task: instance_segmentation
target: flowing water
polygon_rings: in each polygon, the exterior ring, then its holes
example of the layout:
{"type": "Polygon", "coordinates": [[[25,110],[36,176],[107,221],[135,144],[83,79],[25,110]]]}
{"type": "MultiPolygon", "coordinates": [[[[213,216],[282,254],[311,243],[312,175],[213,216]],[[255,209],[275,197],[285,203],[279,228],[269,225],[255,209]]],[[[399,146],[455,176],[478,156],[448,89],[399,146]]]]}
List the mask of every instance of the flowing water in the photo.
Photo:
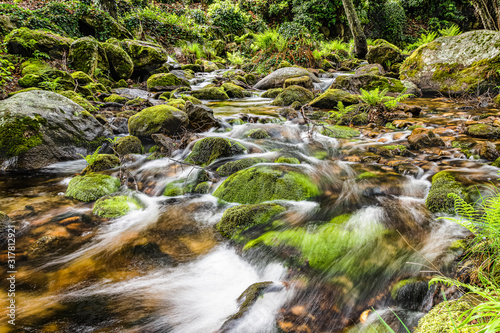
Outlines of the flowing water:
{"type": "MultiPolygon", "coordinates": [[[[425,282],[437,272],[450,273],[458,251],[451,246],[454,241],[466,237],[468,233],[456,224],[431,215],[425,207],[425,198],[430,187],[430,175],[442,169],[458,169],[471,183],[495,180],[496,169],[477,162],[451,157],[445,160],[429,161],[423,156],[413,156],[414,172],[398,174],[391,168],[375,164],[364,164],[346,159],[354,151],[365,152],[368,147],[402,142],[410,131],[382,132],[377,136],[364,135],[355,140],[337,140],[312,132],[305,126],[281,120],[269,100],[256,96],[244,99],[208,103],[217,117],[227,122],[244,114],[249,123],[235,125],[226,131],[203,133],[202,136],[220,136],[230,138],[245,145],[250,153],[232,158],[262,157],[272,161],[281,156],[294,157],[303,162],[298,166],[318,184],[322,194],[312,201],[281,201],[288,211],[280,217],[283,232],[272,237],[262,237],[257,241],[268,246],[242,247],[221,236],[215,228],[225,210],[235,204],[224,203],[211,195],[222,180],[215,180],[209,194],[166,197],[161,194],[167,184],[197,174],[195,169],[175,162],[186,157],[193,144],[169,158],[150,161],[141,156],[129,167],[143,191],[136,196],[145,206],[118,219],[100,219],[92,215],[92,203],[83,203],[63,197],[69,180],[86,166],[83,160],[60,163],[35,172],[0,174],[0,209],[17,221],[16,329],[1,327],[0,332],[165,332],[181,333],[244,332],[321,332],[362,331],[377,320],[373,310],[364,325],[359,323],[359,316],[374,307],[380,315],[390,317],[393,308],[409,326],[413,326],[432,302],[432,293],[425,288],[421,296],[412,288],[410,298],[402,301],[391,297],[391,290],[398,281],[415,278],[425,282]],[[233,317],[239,310],[242,293],[257,282],[269,282],[254,302],[237,318],[233,317]],[[245,133],[254,128],[265,128],[270,134],[270,138],[257,140],[246,138],[245,133]],[[300,252],[307,254],[311,262],[300,262],[300,252]],[[294,246],[273,247],[278,242],[294,246]]],[[[421,121],[437,124],[456,121],[459,115],[451,117],[449,106],[422,99],[413,102],[434,111],[421,121]]],[[[205,86],[221,71],[196,80],[195,90],[205,86]]],[[[333,79],[325,79],[317,88],[326,89],[333,79]]],[[[2,263],[8,256],[2,247],[2,263]]]]}

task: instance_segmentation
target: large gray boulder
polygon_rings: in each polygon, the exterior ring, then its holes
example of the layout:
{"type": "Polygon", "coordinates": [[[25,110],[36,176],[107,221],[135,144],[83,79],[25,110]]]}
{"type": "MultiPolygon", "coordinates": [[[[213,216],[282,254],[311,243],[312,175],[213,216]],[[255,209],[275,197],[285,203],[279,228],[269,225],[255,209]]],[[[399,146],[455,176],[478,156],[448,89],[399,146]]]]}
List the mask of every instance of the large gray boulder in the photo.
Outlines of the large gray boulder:
{"type": "Polygon", "coordinates": [[[283,88],[285,80],[292,78],[305,76],[309,76],[313,82],[319,83],[320,81],[314,74],[303,68],[293,67],[287,67],[276,70],[259,81],[253,88],[258,89],[265,90],[275,88],[283,88]]]}
{"type": "Polygon", "coordinates": [[[92,116],[79,105],[63,96],[53,92],[37,90],[17,94],[12,97],[0,102],[0,169],[37,169],[61,161],[79,159],[78,153],[85,155],[94,150],[105,141],[109,132],[92,116]]]}
{"type": "Polygon", "coordinates": [[[484,91],[500,84],[497,72],[500,55],[500,32],[484,30],[468,32],[454,37],[442,37],[417,49],[409,58],[405,60],[400,69],[400,78],[413,82],[425,93],[435,94],[442,93],[460,94],[469,92],[484,91]]]}

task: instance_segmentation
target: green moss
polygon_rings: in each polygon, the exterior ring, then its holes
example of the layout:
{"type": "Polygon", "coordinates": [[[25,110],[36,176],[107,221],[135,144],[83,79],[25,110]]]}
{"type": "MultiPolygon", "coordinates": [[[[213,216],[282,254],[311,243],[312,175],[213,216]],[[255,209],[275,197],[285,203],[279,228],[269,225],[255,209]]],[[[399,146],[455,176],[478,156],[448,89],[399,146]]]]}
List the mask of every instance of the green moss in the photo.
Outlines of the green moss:
{"type": "Polygon", "coordinates": [[[239,171],[250,167],[255,164],[268,162],[268,160],[261,158],[252,157],[250,158],[246,158],[234,161],[228,162],[218,168],[216,171],[219,175],[224,177],[227,176],[231,175],[239,171]]]}
{"type": "Polygon", "coordinates": [[[185,161],[191,163],[198,165],[205,166],[220,158],[243,154],[247,149],[241,144],[226,138],[218,137],[207,137],[196,142],[191,153],[187,157],[185,161]]]}
{"type": "Polygon", "coordinates": [[[226,82],[222,86],[223,89],[227,94],[230,98],[241,98],[245,97],[244,94],[244,89],[234,84],[226,82]]]}
{"type": "Polygon", "coordinates": [[[308,89],[312,89],[314,87],[312,81],[312,79],[308,76],[300,76],[302,77],[297,77],[286,79],[284,82],[283,88],[285,88],[285,89],[290,86],[296,85],[297,86],[301,86],[308,89]]]}
{"type": "Polygon", "coordinates": [[[106,58],[107,58],[111,75],[115,80],[119,80],[126,79],[130,78],[133,73],[134,69],[134,64],[131,58],[119,45],[115,45],[110,43],[102,43],[100,45],[105,53],[106,58]]]}
{"type": "Polygon", "coordinates": [[[183,70],[191,70],[196,73],[197,72],[203,72],[203,69],[201,65],[195,64],[185,64],[187,65],[182,65],[181,68],[183,70]]]}
{"type": "Polygon", "coordinates": [[[210,191],[211,185],[207,182],[203,182],[198,184],[197,184],[193,191],[193,193],[202,194],[206,194],[210,191]]]}
{"type": "Polygon", "coordinates": [[[49,70],[53,69],[50,65],[40,60],[36,59],[29,59],[21,64],[20,68],[21,70],[21,75],[24,76],[28,74],[36,74],[40,75],[41,74],[47,70],[49,70]]]}
{"type": "Polygon", "coordinates": [[[275,89],[270,89],[265,92],[260,96],[263,98],[276,98],[279,94],[283,92],[283,88],[273,88],[275,89]]]}
{"type": "Polygon", "coordinates": [[[398,150],[403,151],[407,149],[407,147],[403,145],[389,145],[385,146],[381,146],[384,148],[391,151],[398,149],[398,150]]]}
{"type": "Polygon", "coordinates": [[[154,74],[148,78],[147,83],[148,90],[166,90],[167,88],[176,87],[181,85],[190,86],[185,81],[170,73],[162,73],[158,74],[154,74]]]}
{"type": "Polygon", "coordinates": [[[192,95],[198,99],[203,100],[225,100],[229,99],[229,97],[226,92],[219,88],[215,87],[207,87],[193,92],[192,95]]]}
{"type": "Polygon", "coordinates": [[[125,104],[129,99],[122,96],[115,94],[113,94],[109,96],[105,98],[104,97],[104,102],[109,102],[114,103],[125,104]]]}
{"type": "Polygon", "coordinates": [[[107,93],[108,91],[108,90],[103,84],[99,83],[90,83],[90,84],[83,86],[83,88],[92,93],[89,95],[94,95],[100,93],[107,93]]]}
{"type": "Polygon", "coordinates": [[[164,92],[159,96],[159,100],[160,99],[167,101],[172,97],[172,96],[171,92],[164,92]]]}
{"type": "Polygon", "coordinates": [[[77,71],[71,74],[72,78],[76,80],[77,81],[79,85],[85,85],[94,82],[92,78],[87,74],[82,71],[77,71]]]}
{"type": "Polygon", "coordinates": [[[112,154],[99,154],[92,163],[87,166],[81,173],[85,173],[98,172],[110,169],[120,165],[120,161],[119,158],[112,154]]]}
{"type": "Polygon", "coordinates": [[[244,137],[248,137],[254,139],[263,139],[268,138],[270,137],[269,133],[265,130],[261,128],[256,128],[258,129],[252,129],[248,131],[244,134],[244,137]]]}
{"type": "Polygon", "coordinates": [[[184,181],[182,180],[180,181],[175,181],[167,184],[165,189],[163,193],[164,196],[172,197],[179,196],[185,194],[185,189],[184,191],[183,185],[184,181]]]}
{"type": "Polygon", "coordinates": [[[120,188],[121,184],[119,179],[115,177],[94,173],[90,173],[84,176],[76,176],[69,182],[66,196],[82,201],[89,202],[94,201],[106,195],[116,192],[120,188]]]}
{"type": "Polygon", "coordinates": [[[280,157],[273,162],[277,163],[294,164],[300,164],[300,162],[297,158],[287,157],[281,156],[283,157],[280,157]]]}
{"type": "Polygon", "coordinates": [[[128,154],[142,154],[143,152],[143,148],[140,139],[134,136],[129,135],[121,138],[117,140],[113,147],[116,152],[119,156],[124,156],[128,154]]]}
{"type": "Polygon", "coordinates": [[[93,76],[95,71],[97,67],[98,57],[98,42],[92,37],[83,37],[76,40],[71,44],[68,56],[68,62],[72,69],[86,73],[93,76]]]}
{"type": "Polygon", "coordinates": [[[174,107],[180,110],[184,110],[186,102],[186,101],[182,99],[178,99],[174,98],[167,101],[167,105],[174,107]]]}
{"type": "Polygon", "coordinates": [[[59,94],[65,97],[70,99],[81,106],[86,110],[90,112],[96,111],[98,109],[92,105],[89,101],[74,91],[72,90],[65,90],[67,91],[63,91],[59,92],[59,94]]]}
{"type": "Polygon", "coordinates": [[[492,166],[500,168],[500,157],[498,158],[491,164],[492,166]]]}
{"type": "Polygon", "coordinates": [[[477,327],[470,327],[466,326],[462,328],[455,329],[461,321],[461,315],[467,311],[474,307],[474,302],[467,295],[457,300],[452,300],[443,302],[437,305],[428,313],[420,319],[417,327],[414,332],[417,333],[469,333],[478,332],[477,327]]]}
{"type": "Polygon", "coordinates": [[[499,136],[500,134],[500,130],[497,128],[487,124],[473,124],[475,125],[468,126],[466,129],[466,133],[471,136],[473,137],[484,138],[495,138],[499,136]]]}
{"type": "Polygon", "coordinates": [[[225,236],[229,238],[235,238],[242,232],[250,228],[268,223],[278,215],[286,210],[284,207],[274,204],[252,204],[248,205],[241,205],[229,208],[224,213],[220,221],[215,227],[225,236]]]}
{"type": "Polygon", "coordinates": [[[417,283],[421,281],[417,278],[411,278],[409,279],[401,280],[396,283],[391,289],[391,296],[393,300],[395,300],[400,290],[407,285],[417,283]]]}
{"type": "Polygon", "coordinates": [[[127,88],[128,86],[127,82],[123,79],[121,79],[112,86],[115,88],[127,88]]]}
{"type": "Polygon", "coordinates": [[[290,200],[301,201],[319,195],[319,190],[316,184],[305,174],[299,168],[285,165],[267,166],[266,165],[253,167],[239,171],[227,178],[217,189],[213,195],[228,202],[234,202],[255,204],[267,201],[278,200],[290,200]]]}
{"type": "Polygon", "coordinates": [[[174,135],[180,131],[182,127],[186,127],[189,122],[187,115],[178,109],[167,105],[159,105],[151,107],[145,109],[133,116],[129,118],[128,126],[130,134],[139,137],[149,137],[153,134],[158,133],[163,133],[169,135],[174,135]]]}
{"type": "Polygon", "coordinates": [[[310,91],[303,87],[297,86],[289,86],[280,93],[271,104],[277,106],[287,106],[292,104],[293,102],[297,101],[301,103],[301,105],[307,104],[309,102],[314,99],[314,94],[310,91]]]}
{"type": "Polygon", "coordinates": [[[97,200],[94,205],[93,210],[93,214],[101,217],[110,218],[117,218],[126,215],[129,211],[141,209],[142,207],[141,203],[135,198],[130,196],[120,195],[122,196],[105,196],[97,200]]]}
{"type": "Polygon", "coordinates": [[[42,125],[46,125],[47,121],[38,114],[33,117],[14,118],[10,119],[6,116],[2,119],[0,119],[0,142],[0,156],[7,158],[14,157],[25,153],[31,149],[43,143],[43,138],[41,130],[42,125]]]}
{"type": "Polygon", "coordinates": [[[331,126],[326,126],[321,130],[321,134],[324,135],[334,138],[339,138],[344,139],[356,137],[360,135],[360,132],[356,129],[344,126],[333,125],[331,126]]]}
{"type": "Polygon", "coordinates": [[[346,106],[359,103],[359,97],[348,92],[344,91],[340,89],[328,89],[322,94],[313,100],[309,104],[310,106],[315,107],[322,109],[332,109],[337,108],[338,102],[342,102],[346,106]]]}
{"type": "Polygon", "coordinates": [[[357,177],[357,179],[369,179],[375,178],[379,177],[375,174],[371,172],[364,172],[360,174],[357,177]]]}
{"type": "Polygon", "coordinates": [[[52,58],[61,59],[68,53],[70,44],[73,43],[71,39],[62,37],[56,34],[47,31],[39,30],[32,30],[25,28],[19,28],[21,29],[16,29],[11,32],[5,37],[4,41],[10,54],[20,54],[26,57],[32,57],[35,51],[37,51],[48,54],[52,58]]]}
{"type": "Polygon", "coordinates": [[[10,97],[16,95],[16,94],[30,91],[35,90],[40,90],[40,88],[35,87],[31,87],[29,88],[23,89],[13,92],[9,93],[8,96],[10,97]]]}
{"type": "Polygon", "coordinates": [[[27,74],[18,80],[18,82],[19,86],[27,88],[30,87],[38,87],[39,84],[44,80],[42,76],[37,74],[27,74]]]}
{"type": "Polygon", "coordinates": [[[432,176],[432,185],[426,200],[426,207],[432,212],[443,212],[453,214],[454,212],[454,199],[447,196],[450,192],[456,194],[465,200],[469,200],[464,186],[456,180],[452,174],[446,171],[442,171],[432,176]]]}

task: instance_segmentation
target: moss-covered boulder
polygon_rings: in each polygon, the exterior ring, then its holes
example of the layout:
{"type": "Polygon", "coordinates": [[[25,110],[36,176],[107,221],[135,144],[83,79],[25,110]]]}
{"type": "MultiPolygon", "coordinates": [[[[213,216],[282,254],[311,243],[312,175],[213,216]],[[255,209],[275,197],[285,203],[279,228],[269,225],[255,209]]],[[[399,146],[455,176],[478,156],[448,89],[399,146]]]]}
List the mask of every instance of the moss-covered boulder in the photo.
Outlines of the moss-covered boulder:
{"type": "Polygon", "coordinates": [[[126,136],[119,139],[114,143],[113,147],[116,153],[120,156],[124,156],[128,154],[142,154],[143,150],[143,148],[141,142],[139,138],[135,136],[129,135],[130,136],[126,136]]]}
{"type": "Polygon", "coordinates": [[[270,89],[265,92],[260,96],[263,98],[276,98],[279,94],[283,92],[283,88],[273,88],[275,89],[270,89]]]}
{"type": "Polygon", "coordinates": [[[93,117],[84,108],[65,97],[53,92],[38,90],[33,90],[17,94],[0,102],[0,164],[2,169],[36,169],[56,162],[81,158],[77,154],[86,154],[93,151],[105,141],[109,132],[93,117]]]}
{"type": "Polygon", "coordinates": [[[383,76],[385,73],[385,71],[381,64],[375,63],[376,64],[365,65],[360,67],[356,69],[355,74],[356,75],[366,75],[364,74],[383,76]]]}
{"type": "Polygon", "coordinates": [[[227,178],[217,189],[213,195],[228,202],[235,202],[247,204],[255,204],[275,200],[292,200],[301,201],[319,195],[319,190],[317,186],[301,168],[293,166],[277,165],[268,166],[264,165],[253,167],[239,171],[227,178]]]}
{"type": "Polygon", "coordinates": [[[112,154],[98,154],[95,158],[82,172],[83,173],[99,172],[102,171],[110,169],[116,167],[120,165],[120,159],[116,156],[112,154]]]}
{"type": "Polygon", "coordinates": [[[40,75],[47,70],[55,69],[54,68],[45,62],[41,60],[35,59],[31,58],[33,59],[27,59],[29,60],[23,62],[20,67],[21,71],[21,75],[24,76],[28,74],[36,74],[40,75]]]}
{"type": "Polygon", "coordinates": [[[262,139],[269,138],[270,136],[270,134],[265,129],[261,128],[255,128],[245,132],[244,136],[248,138],[257,139],[262,139]]]}
{"type": "Polygon", "coordinates": [[[77,85],[86,85],[91,83],[95,81],[87,74],[82,71],[76,71],[72,73],[71,74],[72,78],[79,84],[77,85]]]}
{"type": "Polygon", "coordinates": [[[26,88],[34,87],[38,87],[39,84],[44,81],[43,77],[41,75],[37,74],[27,74],[20,78],[18,81],[19,86],[26,88]]]}
{"type": "Polygon", "coordinates": [[[497,73],[500,56],[500,31],[476,30],[451,37],[441,37],[417,49],[410,57],[405,60],[400,69],[400,78],[411,81],[417,85],[424,93],[436,94],[440,93],[451,94],[475,93],[479,91],[486,91],[498,85],[499,79],[497,73]]]}
{"type": "Polygon", "coordinates": [[[289,86],[280,93],[271,104],[277,106],[286,106],[290,105],[294,102],[298,102],[302,105],[306,104],[314,98],[314,94],[310,91],[303,87],[299,86],[289,86]]]}
{"type": "Polygon", "coordinates": [[[322,109],[332,109],[337,107],[338,102],[342,102],[344,106],[346,106],[359,103],[359,97],[348,92],[338,89],[328,89],[323,93],[309,103],[310,106],[315,107],[322,109]]]}
{"type": "Polygon", "coordinates": [[[104,102],[111,103],[115,103],[124,104],[129,101],[129,99],[120,95],[116,94],[112,94],[109,96],[104,98],[104,102]]]}
{"type": "Polygon", "coordinates": [[[285,80],[292,78],[307,76],[311,78],[312,82],[320,83],[320,81],[314,74],[303,68],[295,67],[284,67],[286,68],[281,68],[273,72],[265,77],[256,84],[253,88],[264,90],[275,88],[279,88],[283,87],[285,80]]]}
{"type": "Polygon", "coordinates": [[[175,75],[170,73],[160,73],[152,75],[148,78],[147,83],[148,90],[153,91],[159,91],[166,90],[170,91],[174,90],[180,86],[191,87],[187,81],[183,80],[175,75]]]}
{"type": "Polygon", "coordinates": [[[97,108],[93,106],[90,102],[79,94],[72,90],[65,90],[67,91],[63,91],[59,92],[59,94],[71,100],[85,109],[86,111],[91,112],[97,110],[97,108]]]}
{"type": "Polygon", "coordinates": [[[223,89],[229,97],[230,98],[241,98],[245,97],[244,93],[244,89],[234,84],[227,82],[222,85],[222,87],[223,89]]]}
{"type": "Polygon", "coordinates": [[[207,87],[193,92],[192,95],[193,96],[201,100],[225,100],[230,99],[228,95],[223,89],[215,87],[207,87]]]}
{"type": "Polygon", "coordinates": [[[291,78],[285,80],[284,83],[283,88],[285,89],[290,86],[294,85],[303,87],[307,89],[313,89],[314,87],[313,82],[310,76],[303,76],[299,77],[291,78]]]}
{"type": "Polygon", "coordinates": [[[264,158],[250,157],[252,158],[245,158],[234,161],[228,162],[219,167],[216,171],[219,175],[224,177],[229,176],[239,171],[250,167],[256,164],[268,162],[268,160],[264,158]]]}
{"type": "Polygon", "coordinates": [[[186,65],[182,65],[181,68],[183,70],[191,70],[196,73],[201,72],[203,72],[203,67],[201,65],[197,64],[184,64],[186,65]]]}
{"type": "Polygon", "coordinates": [[[466,128],[466,134],[473,137],[491,139],[498,138],[500,135],[500,129],[499,129],[488,124],[473,124],[475,125],[471,125],[466,128]]]}
{"type": "Polygon", "coordinates": [[[168,56],[165,50],[158,44],[147,42],[128,39],[120,42],[120,46],[126,51],[132,60],[134,67],[134,76],[139,76],[146,75],[150,72],[160,67],[168,60],[168,56]]]}
{"type": "Polygon", "coordinates": [[[96,67],[97,69],[98,55],[98,44],[97,40],[92,37],[83,37],[74,41],[70,46],[68,57],[68,61],[71,68],[78,71],[81,71],[93,77],[96,67]]]}
{"type": "Polygon", "coordinates": [[[401,50],[396,46],[384,40],[376,40],[373,46],[369,47],[368,52],[366,56],[367,61],[371,64],[379,64],[383,66],[386,70],[390,68],[394,64],[402,62],[404,59],[401,50]]]}
{"type": "Polygon", "coordinates": [[[273,162],[277,163],[292,164],[300,164],[300,162],[297,158],[291,157],[282,156],[280,157],[273,162]]]}
{"type": "Polygon", "coordinates": [[[131,58],[127,52],[125,52],[121,46],[110,43],[101,43],[101,46],[105,53],[106,58],[108,62],[111,75],[115,80],[128,79],[131,77],[134,71],[134,64],[131,58]]]}
{"type": "Polygon", "coordinates": [[[74,90],[75,86],[75,81],[71,75],[67,72],[61,70],[57,70],[48,70],[44,72],[41,76],[44,82],[39,83],[39,87],[41,88],[53,90],[74,90]],[[48,86],[45,82],[49,83],[48,86]]]}
{"type": "Polygon", "coordinates": [[[241,144],[235,141],[226,138],[218,137],[208,137],[200,140],[195,143],[191,152],[185,160],[186,162],[198,165],[205,166],[220,158],[243,154],[247,149],[241,144]]]}
{"type": "Polygon", "coordinates": [[[339,89],[344,90],[353,94],[360,94],[360,88],[368,91],[377,89],[381,90],[388,89],[389,92],[394,93],[400,93],[407,89],[403,83],[400,80],[392,78],[369,74],[364,74],[360,75],[344,76],[339,76],[333,83],[330,89],[339,89]]]}
{"type": "Polygon", "coordinates": [[[110,218],[117,218],[126,215],[130,211],[134,210],[138,210],[142,208],[141,202],[137,199],[131,196],[125,195],[116,195],[114,196],[108,195],[101,198],[96,201],[93,207],[93,214],[101,217],[110,218]]]}
{"type": "Polygon", "coordinates": [[[12,54],[19,54],[26,57],[32,57],[36,51],[44,53],[55,59],[62,59],[68,53],[72,40],[68,38],[63,37],[56,34],[41,30],[32,30],[25,28],[20,28],[12,31],[6,36],[4,41],[6,44],[8,52],[12,54]]]}
{"type": "Polygon", "coordinates": [[[138,137],[149,138],[152,134],[159,133],[170,135],[174,135],[180,132],[182,129],[187,127],[189,123],[188,117],[185,112],[171,106],[165,105],[159,105],[150,107],[143,110],[129,118],[128,126],[130,134],[138,137]]]}
{"type": "Polygon", "coordinates": [[[83,176],[77,176],[71,179],[70,181],[65,195],[78,200],[88,202],[94,201],[102,197],[113,193],[119,190],[121,184],[118,178],[106,175],[95,173],[90,173],[83,176]]]}
{"type": "Polygon", "coordinates": [[[426,205],[429,210],[434,213],[439,212],[450,213],[450,214],[454,213],[454,199],[448,196],[449,193],[454,193],[464,200],[468,200],[466,189],[461,183],[457,181],[453,174],[447,171],[442,171],[432,176],[432,184],[428,195],[426,199],[426,205]]]}
{"type": "Polygon", "coordinates": [[[286,210],[283,206],[275,204],[249,204],[245,205],[241,205],[229,208],[224,213],[220,221],[216,226],[220,233],[229,238],[237,238],[240,233],[245,231],[250,228],[268,223],[269,222],[278,215],[286,210]]]}
{"type": "Polygon", "coordinates": [[[333,125],[325,125],[320,131],[321,134],[327,136],[334,138],[347,139],[356,137],[360,135],[360,133],[357,129],[345,126],[333,125]]]}

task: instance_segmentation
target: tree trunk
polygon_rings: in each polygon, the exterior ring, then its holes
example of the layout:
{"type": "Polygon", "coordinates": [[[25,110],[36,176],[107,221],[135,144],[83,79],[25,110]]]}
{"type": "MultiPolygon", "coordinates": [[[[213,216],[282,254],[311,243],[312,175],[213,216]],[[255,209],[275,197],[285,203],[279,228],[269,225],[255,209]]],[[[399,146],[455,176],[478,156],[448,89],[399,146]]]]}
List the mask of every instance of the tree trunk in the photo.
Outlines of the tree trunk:
{"type": "Polygon", "coordinates": [[[117,17],[117,9],[116,0],[100,0],[100,4],[101,4],[103,10],[109,13],[111,17],[113,17],[116,21],[117,17]]]}
{"type": "Polygon", "coordinates": [[[354,41],[354,51],[357,58],[362,59],[365,57],[368,50],[367,46],[366,37],[363,31],[353,4],[352,0],[342,0],[343,5],[354,41]]]}
{"type": "Polygon", "coordinates": [[[499,0],[470,0],[470,2],[475,8],[477,13],[481,19],[484,28],[489,30],[493,30],[500,31],[500,5],[499,0]]]}

